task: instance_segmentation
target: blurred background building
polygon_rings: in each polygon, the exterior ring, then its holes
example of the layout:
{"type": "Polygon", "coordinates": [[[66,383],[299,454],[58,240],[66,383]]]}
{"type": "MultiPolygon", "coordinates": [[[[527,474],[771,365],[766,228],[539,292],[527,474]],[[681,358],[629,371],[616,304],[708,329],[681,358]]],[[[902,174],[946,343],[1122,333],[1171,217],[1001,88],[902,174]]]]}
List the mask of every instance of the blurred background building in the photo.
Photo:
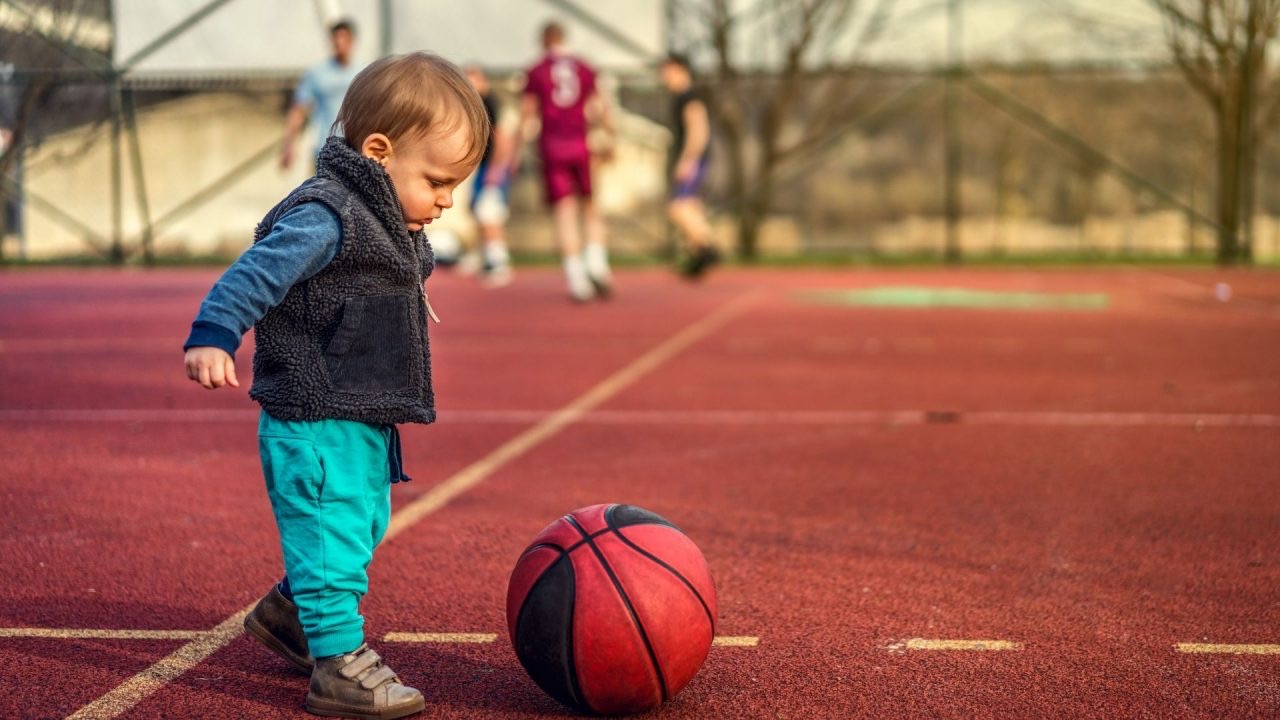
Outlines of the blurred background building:
{"type": "MultiPolygon", "coordinates": [[[[276,162],[289,96],[303,69],[327,54],[327,23],[349,16],[357,25],[356,62],[362,64],[382,54],[423,49],[489,69],[508,104],[517,101],[521,69],[537,58],[537,28],[552,18],[566,23],[571,48],[603,70],[620,115],[621,143],[615,162],[602,168],[598,186],[619,253],[661,257],[672,245],[664,216],[669,103],[656,80],[655,64],[670,49],[691,55],[712,108],[716,132],[711,197],[721,244],[744,256],[849,257],[907,256],[1204,257],[1233,263],[1280,258],[1280,157],[1272,149],[1280,102],[1274,47],[1280,3],[1275,0],[623,0],[589,3],[580,0],[279,0],[0,0],[0,191],[4,198],[3,258],[89,257],[128,262],[234,255],[245,247],[265,210],[311,171],[306,162],[282,172],[276,162]]],[[[517,253],[549,253],[553,244],[531,157],[514,192],[510,240],[517,253]]],[[[446,229],[471,231],[464,211],[454,210],[446,229]]]]}

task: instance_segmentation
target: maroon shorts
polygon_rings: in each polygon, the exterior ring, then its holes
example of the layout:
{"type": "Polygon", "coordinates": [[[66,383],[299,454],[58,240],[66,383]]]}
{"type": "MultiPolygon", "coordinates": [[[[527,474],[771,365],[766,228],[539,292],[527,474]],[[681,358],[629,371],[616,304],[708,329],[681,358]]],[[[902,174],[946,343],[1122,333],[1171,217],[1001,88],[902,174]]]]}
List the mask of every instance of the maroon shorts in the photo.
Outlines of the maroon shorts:
{"type": "Polygon", "coordinates": [[[550,158],[544,159],[543,168],[547,205],[554,205],[562,199],[572,196],[590,198],[592,193],[591,182],[590,157],[584,153],[581,157],[569,159],[550,158]]]}

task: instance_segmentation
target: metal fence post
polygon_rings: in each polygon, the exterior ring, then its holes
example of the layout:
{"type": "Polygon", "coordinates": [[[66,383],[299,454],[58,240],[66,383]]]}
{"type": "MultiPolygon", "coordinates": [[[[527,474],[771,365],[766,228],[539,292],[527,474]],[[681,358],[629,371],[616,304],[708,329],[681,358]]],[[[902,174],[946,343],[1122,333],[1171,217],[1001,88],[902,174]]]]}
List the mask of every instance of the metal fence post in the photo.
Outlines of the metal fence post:
{"type": "Polygon", "coordinates": [[[961,120],[958,99],[958,85],[962,78],[961,17],[960,0],[948,0],[948,36],[949,66],[946,75],[944,109],[945,155],[945,235],[944,258],[949,263],[958,263],[961,258],[960,235],[962,160],[961,120]]]}
{"type": "Polygon", "coordinates": [[[124,91],[123,105],[125,128],[130,147],[130,158],[134,183],[135,198],[138,205],[140,232],[139,242],[144,262],[149,265],[154,263],[153,230],[146,186],[144,164],[140,144],[140,131],[138,126],[136,113],[135,90],[124,91]]]}
{"type": "Polygon", "coordinates": [[[109,258],[113,264],[123,264],[125,257],[125,251],[123,239],[122,194],[122,161],[121,154],[122,124],[121,79],[118,73],[113,72],[110,82],[109,93],[109,108],[111,125],[110,140],[110,181],[111,199],[110,206],[112,231],[109,258]]]}

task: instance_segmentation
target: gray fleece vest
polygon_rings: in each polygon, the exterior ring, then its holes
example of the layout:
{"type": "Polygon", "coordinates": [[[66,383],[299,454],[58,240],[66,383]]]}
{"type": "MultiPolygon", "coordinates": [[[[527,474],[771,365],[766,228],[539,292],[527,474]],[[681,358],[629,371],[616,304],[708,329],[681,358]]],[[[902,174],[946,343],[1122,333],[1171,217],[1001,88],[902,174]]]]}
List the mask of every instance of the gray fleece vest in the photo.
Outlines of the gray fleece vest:
{"type": "Polygon", "coordinates": [[[255,243],[267,234],[285,212],[303,202],[321,202],[333,210],[341,220],[342,240],[338,256],[316,275],[291,287],[284,299],[255,325],[254,381],[249,395],[270,415],[283,420],[347,419],[375,423],[434,422],[435,412],[422,282],[433,269],[433,254],[423,231],[409,233],[390,178],[378,164],[351,149],[339,138],[330,138],[317,159],[317,175],[302,184],[267,214],[255,231],[255,243]]]}

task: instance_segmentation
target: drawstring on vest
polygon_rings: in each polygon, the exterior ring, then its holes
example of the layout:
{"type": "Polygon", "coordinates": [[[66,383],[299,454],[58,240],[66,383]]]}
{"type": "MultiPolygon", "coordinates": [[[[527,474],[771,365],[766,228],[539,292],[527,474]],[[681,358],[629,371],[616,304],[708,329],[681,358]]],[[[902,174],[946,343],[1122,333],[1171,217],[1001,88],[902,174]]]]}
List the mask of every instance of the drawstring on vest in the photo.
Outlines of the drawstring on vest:
{"type": "Polygon", "coordinates": [[[388,425],[389,431],[388,457],[391,483],[406,482],[413,480],[404,472],[401,437],[396,425],[388,425]]]}

